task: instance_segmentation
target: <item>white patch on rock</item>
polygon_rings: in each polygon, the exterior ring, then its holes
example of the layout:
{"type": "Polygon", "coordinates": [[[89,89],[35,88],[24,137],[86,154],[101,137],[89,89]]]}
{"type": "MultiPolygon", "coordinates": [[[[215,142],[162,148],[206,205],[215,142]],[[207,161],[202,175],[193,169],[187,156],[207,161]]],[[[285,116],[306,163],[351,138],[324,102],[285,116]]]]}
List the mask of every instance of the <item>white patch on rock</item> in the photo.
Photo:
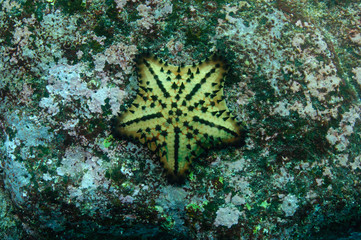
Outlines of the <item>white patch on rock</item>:
{"type": "Polygon", "coordinates": [[[219,208],[217,212],[216,213],[217,215],[214,223],[216,227],[220,226],[224,226],[229,228],[234,225],[238,223],[239,215],[240,217],[240,212],[239,210],[235,208],[226,207],[224,208],[219,208]]]}
{"type": "Polygon", "coordinates": [[[286,216],[286,217],[293,216],[293,215],[296,211],[298,207],[298,200],[296,196],[292,194],[288,194],[285,198],[284,196],[283,202],[281,206],[281,208],[284,212],[286,216]]]}

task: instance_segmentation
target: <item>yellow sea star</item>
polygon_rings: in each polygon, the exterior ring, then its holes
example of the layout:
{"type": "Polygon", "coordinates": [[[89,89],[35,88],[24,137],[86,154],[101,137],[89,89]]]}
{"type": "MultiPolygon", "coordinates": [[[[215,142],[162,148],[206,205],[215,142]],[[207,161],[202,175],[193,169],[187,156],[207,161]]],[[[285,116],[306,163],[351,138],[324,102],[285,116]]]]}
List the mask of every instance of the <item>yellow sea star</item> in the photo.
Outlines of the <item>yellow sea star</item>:
{"type": "Polygon", "coordinates": [[[152,56],[144,56],[139,59],[137,64],[138,72],[139,88],[136,98],[127,110],[117,117],[115,129],[116,133],[126,137],[130,137],[139,141],[144,144],[157,155],[167,171],[169,176],[176,178],[185,174],[190,165],[192,160],[206,150],[222,143],[231,144],[244,138],[243,129],[234,119],[227,107],[224,99],[223,90],[224,78],[227,72],[224,62],[217,56],[189,66],[176,66],[170,65],[152,56]]]}

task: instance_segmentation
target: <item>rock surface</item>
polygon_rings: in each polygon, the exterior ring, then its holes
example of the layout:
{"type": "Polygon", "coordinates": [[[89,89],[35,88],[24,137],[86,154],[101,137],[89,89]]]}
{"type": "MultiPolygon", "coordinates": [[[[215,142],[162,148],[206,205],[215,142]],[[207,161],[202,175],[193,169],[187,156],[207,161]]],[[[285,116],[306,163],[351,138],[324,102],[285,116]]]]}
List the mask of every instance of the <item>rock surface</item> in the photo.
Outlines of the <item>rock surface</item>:
{"type": "Polygon", "coordinates": [[[114,238],[203,239],[330,239],[360,235],[361,118],[361,40],[361,4],[357,1],[293,1],[289,0],[265,1],[150,1],[123,0],[67,1],[61,0],[29,1],[0,0],[0,148],[0,239],[110,239],[114,238]],[[226,58],[231,69],[226,81],[224,90],[228,107],[247,128],[246,146],[236,146],[209,151],[193,161],[190,173],[182,186],[167,183],[164,171],[153,154],[136,142],[114,138],[111,133],[111,119],[120,114],[135,96],[137,85],[135,70],[135,55],[145,51],[151,52],[175,65],[186,64],[201,60],[217,51],[226,58]]]}

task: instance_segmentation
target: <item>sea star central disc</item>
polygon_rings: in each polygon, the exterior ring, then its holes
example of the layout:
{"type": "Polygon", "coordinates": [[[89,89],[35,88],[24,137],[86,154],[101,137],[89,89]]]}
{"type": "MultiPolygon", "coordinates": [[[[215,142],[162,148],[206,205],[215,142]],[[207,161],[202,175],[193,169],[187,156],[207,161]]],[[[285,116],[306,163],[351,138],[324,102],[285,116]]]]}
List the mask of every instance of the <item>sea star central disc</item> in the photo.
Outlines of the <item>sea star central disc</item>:
{"type": "Polygon", "coordinates": [[[193,65],[185,66],[176,66],[170,65],[152,56],[141,57],[137,63],[139,88],[136,98],[130,107],[117,118],[115,131],[122,136],[134,138],[144,144],[158,156],[170,176],[177,177],[182,176],[189,167],[193,159],[197,157],[206,150],[222,143],[233,143],[243,138],[243,130],[232,117],[226,105],[223,94],[223,82],[227,71],[225,65],[221,59],[215,56],[193,65]]]}

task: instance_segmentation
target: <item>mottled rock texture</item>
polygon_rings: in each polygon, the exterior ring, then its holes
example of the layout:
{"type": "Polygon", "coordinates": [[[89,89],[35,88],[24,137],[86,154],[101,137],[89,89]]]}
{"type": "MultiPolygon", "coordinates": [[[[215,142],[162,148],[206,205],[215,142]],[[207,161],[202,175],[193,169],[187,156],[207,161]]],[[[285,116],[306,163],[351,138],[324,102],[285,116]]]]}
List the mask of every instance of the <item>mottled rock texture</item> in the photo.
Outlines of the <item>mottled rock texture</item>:
{"type": "Polygon", "coordinates": [[[195,239],[332,239],[358,235],[361,230],[360,172],[361,168],[361,105],[360,101],[361,87],[361,4],[357,0],[339,1],[276,0],[272,1],[207,1],[113,0],[75,1],[53,0],[36,1],[22,0],[0,0],[0,239],[120,239],[124,238],[195,239]],[[174,186],[166,180],[166,174],[154,155],[144,147],[130,140],[113,138],[111,130],[112,119],[126,110],[135,97],[137,88],[135,56],[144,52],[150,52],[174,65],[189,64],[199,61],[217,52],[227,60],[230,69],[224,85],[225,101],[237,120],[245,124],[248,133],[244,145],[209,150],[195,159],[183,184],[174,186]]]}

